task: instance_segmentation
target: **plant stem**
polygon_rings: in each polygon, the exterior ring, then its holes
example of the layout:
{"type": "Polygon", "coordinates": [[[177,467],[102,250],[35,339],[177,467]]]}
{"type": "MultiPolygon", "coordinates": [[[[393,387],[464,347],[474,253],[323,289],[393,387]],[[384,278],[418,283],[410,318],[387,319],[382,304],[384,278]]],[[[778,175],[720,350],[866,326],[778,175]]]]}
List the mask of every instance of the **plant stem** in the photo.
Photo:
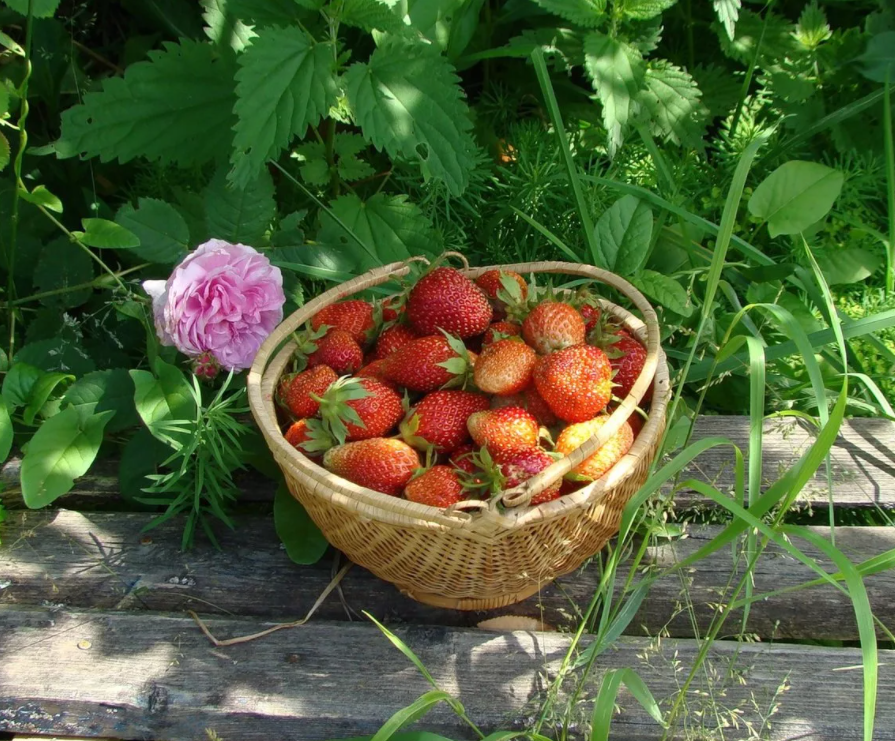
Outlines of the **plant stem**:
{"type": "MultiPolygon", "coordinates": [[[[90,281],[75,285],[57,289],[37,293],[24,298],[17,299],[13,302],[13,306],[17,306],[51,297],[85,289],[103,287],[103,282],[106,276],[102,276],[90,281]]],[[[152,263],[144,263],[115,274],[118,278],[143,269],[152,265],[152,263]]]]}
{"type": "Polygon", "coordinates": [[[335,165],[334,143],[336,123],[334,119],[328,119],[326,129],[324,142],[325,150],[325,157],[330,173],[330,188],[333,197],[338,197],[340,190],[340,180],[337,169],[335,165]]]}
{"type": "Polygon", "coordinates": [[[762,44],[769,21],[772,1],[767,3],[766,8],[766,13],[759,38],[755,48],[755,52],[746,73],[741,90],[740,96],[734,116],[731,125],[729,137],[732,141],[735,135],[741,115],[743,106],[745,102],[758,61],[762,44]]]}
{"type": "Polygon", "coordinates": [[[895,146],[893,146],[893,134],[891,110],[890,81],[890,67],[887,71],[884,89],[883,102],[884,107],[883,114],[886,163],[889,227],[887,248],[886,295],[889,296],[895,289],[895,146]]]}

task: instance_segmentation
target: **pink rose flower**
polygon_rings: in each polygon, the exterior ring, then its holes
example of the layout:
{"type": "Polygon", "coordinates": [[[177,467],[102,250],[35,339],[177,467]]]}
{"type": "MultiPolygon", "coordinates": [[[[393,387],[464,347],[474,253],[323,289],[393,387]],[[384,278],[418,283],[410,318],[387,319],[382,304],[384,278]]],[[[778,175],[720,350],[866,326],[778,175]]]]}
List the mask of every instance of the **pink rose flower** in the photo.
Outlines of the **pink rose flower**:
{"type": "Polygon", "coordinates": [[[189,357],[196,357],[209,351],[223,368],[230,370],[242,370],[250,366],[262,342],[282,320],[284,299],[281,271],[269,262],[268,258],[248,246],[212,239],[198,247],[176,267],[167,281],[145,281],[143,287],[153,300],[153,313],[157,334],[164,345],[173,346],[189,357]]]}

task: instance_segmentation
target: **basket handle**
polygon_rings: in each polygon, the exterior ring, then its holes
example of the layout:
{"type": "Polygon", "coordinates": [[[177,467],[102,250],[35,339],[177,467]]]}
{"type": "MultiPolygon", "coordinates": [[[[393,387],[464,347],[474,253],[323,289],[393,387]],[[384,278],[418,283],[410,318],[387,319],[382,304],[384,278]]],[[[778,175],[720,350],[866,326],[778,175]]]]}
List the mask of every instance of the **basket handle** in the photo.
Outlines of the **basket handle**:
{"type": "MultiPolygon", "coordinates": [[[[597,433],[569,454],[518,486],[504,492],[490,503],[493,509],[499,504],[509,507],[527,506],[532,498],[570,472],[593,454],[616,434],[638,406],[653,380],[659,363],[660,343],[660,332],[657,315],[649,302],[632,284],[617,275],[593,266],[551,262],[500,266],[504,269],[519,272],[541,272],[576,274],[595,279],[618,290],[628,298],[641,313],[647,330],[647,355],[643,368],[630,392],[597,433]]],[[[487,268],[475,270],[484,272],[487,268]]]]}

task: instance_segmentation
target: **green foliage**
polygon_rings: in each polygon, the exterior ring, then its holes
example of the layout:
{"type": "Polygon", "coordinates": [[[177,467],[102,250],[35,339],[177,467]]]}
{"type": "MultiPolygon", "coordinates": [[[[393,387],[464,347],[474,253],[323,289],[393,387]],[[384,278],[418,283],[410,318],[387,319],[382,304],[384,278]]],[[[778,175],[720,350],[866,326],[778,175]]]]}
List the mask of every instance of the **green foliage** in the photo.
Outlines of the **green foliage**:
{"type": "Polygon", "coordinates": [[[92,292],[89,287],[71,290],[94,279],[94,264],[89,255],[65,238],[59,238],[49,242],[41,251],[39,260],[34,270],[33,285],[40,292],[59,292],[55,295],[48,297],[47,301],[52,305],[67,309],[78,307],[88,301],[92,292]]]}
{"type": "Polygon", "coordinates": [[[643,267],[649,252],[653,225],[652,213],[649,205],[632,196],[624,196],[602,214],[596,225],[596,239],[600,252],[598,266],[623,275],[633,275],[643,267]]]}
{"type": "Polygon", "coordinates": [[[139,257],[154,263],[169,264],[179,262],[189,251],[190,235],[188,226],[182,215],[171,205],[158,199],[150,198],[139,198],[136,209],[130,204],[123,205],[115,215],[115,222],[134,235],[140,243],[130,248],[139,257]]]}
{"type": "Polygon", "coordinates": [[[283,544],[290,559],[299,564],[308,564],[315,563],[323,556],[329,545],[309,516],[303,506],[291,494],[285,484],[281,483],[276,492],[274,503],[274,522],[278,536],[283,544]]]}
{"type": "Polygon", "coordinates": [[[826,166],[810,162],[791,161],[784,164],[768,176],[755,190],[749,202],[749,212],[766,221],[772,237],[782,234],[797,234],[807,229],[827,214],[841,191],[843,180],[842,174],[826,166]]]}
{"type": "Polygon", "coordinates": [[[276,204],[274,198],[274,187],[270,173],[264,170],[255,179],[241,187],[233,187],[227,182],[225,170],[221,168],[216,173],[204,193],[204,202],[207,230],[211,237],[252,246],[260,246],[268,229],[276,214],[276,204]]]}

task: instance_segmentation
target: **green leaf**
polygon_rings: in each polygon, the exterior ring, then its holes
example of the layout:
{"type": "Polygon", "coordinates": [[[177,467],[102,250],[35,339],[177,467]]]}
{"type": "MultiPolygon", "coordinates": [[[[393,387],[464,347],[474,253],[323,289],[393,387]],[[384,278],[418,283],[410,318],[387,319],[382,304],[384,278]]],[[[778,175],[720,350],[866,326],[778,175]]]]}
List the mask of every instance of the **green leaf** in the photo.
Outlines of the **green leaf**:
{"type": "Polygon", "coordinates": [[[387,741],[393,737],[397,731],[405,726],[415,722],[432,710],[438,704],[444,702],[452,705],[457,702],[451,695],[438,688],[427,692],[409,705],[397,711],[389,718],[372,738],[371,741],[387,741]]]}
{"type": "Polygon", "coordinates": [[[31,6],[31,12],[34,18],[52,18],[60,4],[60,0],[3,0],[4,4],[24,16],[27,16],[29,12],[29,3],[31,6]]]}
{"type": "Polygon", "coordinates": [[[534,0],[538,5],[545,10],[578,25],[590,28],[599,27],[605,20],[606,0],[534,0]]]}
{"type": "Polygon", "coordinates": [[[617,695],[622,683],[626,685],[631,693],[649,715],[664,726],[664,720],[658,704],[644,682],[632,668],[609,669],[603,676],[598,696],[595,702],[592,719],[591,741],[607,741],[610,737],[610,728],[617,695]]]}
{"type": "Polygon", "coordinates": [[[808,50],[813,50],[822,43],[831,38],[832,32],[823,9],[818,6],[816,0],[805,6],[800,16],[795,35],[800,44],[808,50]]]}
{"type": "Polygon", "coordinates": [[[357,158],[358,154],[368,147],[367,143],[360,135],[349,133],[337,133],[334,139],[333,146],[337,169],[340,177],[347,181],[355,181],[372,175],[376,172],[369,164],[357,158]]]}
{"type": "Polygon", "coordinates": [[[585,69],[601,102],[603,122],[608,135],[608,149],[610,156],[614,156],[623,142],[626,126],[634,111],[634,101],[644,77],[644,64],[639,52],[632,46],[594,30],[584,40],[585,69]]]}
{"type": "Polygon", "coordinates": [[[86,473],[94,461],[102,441],[104,427],[114,413],[108,412],[84,417],[74,408],[68,407],[46,421],[40,426],[28,445],[21,466],[21,483],[22,495],[26,505],[33,509],[46,506],[70,490],[75,480],[86,473]]]}
{"type": "Polygon", "coordinates": [[[748,66],[757,58],[757,66],[762,68],[776,66],[781,59],[804,53],[795,40],[796,27],[785,18],[771,11],[764,11],[760,14],[746,9],[740,8],[734,37],[729,38],[726,34],[720,37],[721,47],[726,55],[748,66]]]}
{"type": "Polygon", "coordinates": [[[147,507],[136,500],[146,495],[143,490],[156,483],[146,477],[158,472],[160,466],[171,454],[170,448],[152,436],[147,428],[141,426],[124,447],[121,456],[118,473],[119,489],[123,499],[133,506],[147,507]]]}
{"type": "Polygon", "coordinates": [[[882,257],[876,253],[860,248],[847,248],[849,249],[821,251],[816,252],[816,259],[828,284],[844,284],[855,283],[866,279],[878,270],[883,262],[882,257]]]}
{"type": "Polygon", "coordinates": [[[275,158],[289,143],[293,136],[304,137],[308,126],[317,124],[335,102],[338,90],[334,71],[335,61],[332,44],[317,43],[300,27],[262,29],[249,48],[239,58],[240,69],[236,74],[236,90],[237,100],[234,110],[238,117],[234,139],[233,168],[229,180],[243,188],[260,174],[268,158],[275,158]]]}
{"type": "Polygon", "coordinates": [[[348,252],[356,259],[356,270],[366,270],[375,266],[401,260],[405,260],[414,255],[437,255],[438,248],[431,225],[417,206],[407,201],[407,197],[402,195],[392,196],[380,193],[363,202],[354,194],[341,196],[328,205],[333,215],[325,212],[321,213],[321,229],[319,240],[348,252]],[[357,249],[357,245],[341,225],[337,222],[336,217],[373,251],[377,260],[357,249]]]}
{"type": "Polygon", "coordinates": [[[637,20],[648,20],[657,16],[669,8],[676,4],[677,0],[625,0],[622,6],[622,11],[625,17],[637,20]]]}
{"type": "Polygon", "coordinates": [[[0,132],[0,173],[10,163],[10,145],[3,132],[0,132]]]}
{"type": "Polygon", "coordinates": [[[627,194],[618,200],[602,214],[595,226],[595,234],[600,254],[594,256],[595,264],[625,277],[633,275],[644,265],[650,249],[653,221],[652,212],[648,204],[627,194]]]}
{"type": "Polygon", "coordinates": [[[134,383],[135,389],[134,401],[139,415],[154,437],[167,444],[182,445],[189,436],[189,432],[171,431],[163,428],[164,423],[174,420],[194,421],[197,411],[190,384],[179,369],[157,358],[154,366],[156,374],[141,370],[130,370],[129,374],[134,383]]]}
{"type": "MultiPolygon", "coordinates": [[[[84,250],[71,242],[68,238],[61,237],[48,243],[41,251],[40,258],[34,272],[33,281],[35,287],[41,292],[68,289],[73,286],[88,283],[94,279],[94,262],[84,250]]],[[[43,303],[54,307],[66,309],[79,306],[88,301],[93,292],[90,287],[75,290],[42,299],[43,303]]]]}
{"type": "Polygon", "coordinates": [[[38,185],[30,192],[24,189],[19,190],[20,197],[24,200],[35,205],[40,206],[52,211],[59,213],[63,213],[63,205],[60,199],[49,191],[44,185],[38,185]]]}
{"type": "Polygon", "coordinates": [[[733,40],[735,36],[735,28],[739,15],[739,11],[742,5],[742,0],[713,0],[713,5],[718,18],[725,30],[729,39],[733,40]]]}
{"type": "Polygon", "coordinates": [[[86,92],[82,103],[62,113],[62,135],[56,146],[59,157],[100,157],[103,162],[117,159],[123,163],[140,156],[166,164],[176,163],[184,167],[201,164],[218,158],[230,148],[235,117],[233,111],[235,99],[233,80],[235,68],[233,54],[219,54],[214,46],[182,38],[179,44],[164,42],[163,49],[149,52],[149,61],[130,64],[123,77],[107,77],[102,84],[102,92],[86,92]]]}
{"type": "Polygon", "coordinates": [[[58,338],[27,343],[15,356],[16,362],[28,363],[48,372],[60,371],[67,372],[79,377],[95,370],[95,364],[79,343],[70,340],[58,338]]]}
{"type": "MultiPolygon", "coordinates": [[[[0,464],[4,463],[8,457],[14,440],[14,431],[9,411],[5,399],[0,396],[0,464]]],[[[0,515],[0,521],[2,521],[2,515],[0,515]]]]}
{"type": "MultiPolygon", "coordinates": [[[[376,30],[394,33],[400,33],[405,27],[398,14],[393,8],[398,4],[397,0],[344,0],[339,18],[341,22],[347,25],[357,27],[369,32],[376,30]]],[[[413,13],[419,2],[413,4],[410,12],[411,20],[413,20],[413,13]]]]}
{"type": "Polygon", "coordinates": [[[274,199],[274,187],[272,177],[266,169],[262,170],[258,178],[237,189],[229,186],[224,168],[220,168],[205,191],[204,196],[207,226],[211,236],[231,242],[257,246],[263,243],[265,234],[276,214],[276,203],[274,199]]]}
{"type": "Polygon", "coordinates": [[[299,173],[305,183],[320,186],[330,182],[330,169],[325,157],[325,148],[322,143],[315,141],[308,141],[295,147],[292,157],[304,164],[299,167],[299,173]]]}
{"type": "Polygon", "coordinates": [[[36,417],[56,388],[62,383],[67,381],[74,380],[74,376],[62,373],[49,373],[41,376],[36,382],[31,389],[27,403],[23,412],[23,421],[27,424],[32,425],[36,417]]]}
{"type": "Polygon", "coordinates": [[[890,81],[895,81],[895,31],[889,31],[875,35],[869,40],[866,50],[858,59],[862,66],[862,74],[872,81],[886,83],[888,74],[890,81]]]}
{"type": "Polygon", "coordinates": [[[140,198],[136,209],[130,204],[126,204],[120,208],[115,217],[115,222],[136,236],[140,244],[131,248],[134,253],[145,260],[162,264],[171,264],[179,262],[189,252],[190,234],[186,221],[174,207],[164,201],[151,198],[140,198]]]}
{"type": "Polygon", "coordinates": [[[317,563],[326,551],[329,544],[301,504],[289,491],[285,484],[281,484],[276,491],[274,503],[274,521],[277,534],[283,544],[290,559],[298,564],[304,565],[317,563]]]}
{"type": "Polygon", "coordinates": [[[782,165],[769,175],[754,191],[748,203],[749,212],[767,221],[769,231],[772,238],[781,234],[797,234],[823,218],[830,210],[841,190],[844,179],[843,173],[818,163],[801,161],[791,161],[782,165]]]}
{"type": "Polygon", "coordinates": [[[649,115],[653,134],[676,144],[693,143],[698,139],[701,129],[708,114],[708,109],[700,102],[701,94],[693,78],[685,71],[669,63],[660,61],[649,65],[644,76],[645,88],[638,95],[637,100],[649,115]]]}
{"type": "Polygon", "coordinates": [[[44,374],[42,370],[29,364],[17,361],[9,370],[4,379],[2,387],[2,396],[12,411],[19,407],[27,404],[34,386],[44,374]]]}
{"type": "Polygon", "coordinates": [[[233,51],[238,52],[246,48],[257,35],[254,31],[252,25],[244,23],[240,17],[237,8],[238,4],[228,0],[200,0],[203,9],[202,17],[206,24],[204,30],[207,37],[216,44],[223,46],[229,46],[233,51]]]}
{"type": "Polygon", "coordinates": [[[344,78],[349,102],[363,134],[380,150],[384,150],[393,158],[402,157],[419,162],[424,177],[443,180],[451,194],[460,195],[468,185],[469,174],[475,165],[475,143],[471,135],[472,124],[462,88],[451,64],[432,46],[386,35],[367,63],[356,63],[349,68],[344,78]]]}
{"type": "Polygon", "coordinates": [[[66,391],[63,401],[86,413],[112,411],[116,414],[106,427],[110,433],[117,432],[137,424],[139,420],[134,403],[135,385],[128,372],[123,369],[93,371],[77,381],[66,391]]]}
{"type": "Polygon", "coordinates": [[[628,278],[636,287],[650,298],[656,301],[663,306],[680,315],[686,317],[692,315],[693,307],[688,302],[687,292],[682,285],[672,278],[663,274],[649,270],[643,270],[637,275],[628,278]]]}
{"type": "Polygon", "coordinates": [[[85,232],[78,234],[80,241],[89,246],[97,248],[120,249],[130,249],[140,246],[140,239],[126,228],[112,221],[99,218],[86,218],[81,220],[85,232]]]}

